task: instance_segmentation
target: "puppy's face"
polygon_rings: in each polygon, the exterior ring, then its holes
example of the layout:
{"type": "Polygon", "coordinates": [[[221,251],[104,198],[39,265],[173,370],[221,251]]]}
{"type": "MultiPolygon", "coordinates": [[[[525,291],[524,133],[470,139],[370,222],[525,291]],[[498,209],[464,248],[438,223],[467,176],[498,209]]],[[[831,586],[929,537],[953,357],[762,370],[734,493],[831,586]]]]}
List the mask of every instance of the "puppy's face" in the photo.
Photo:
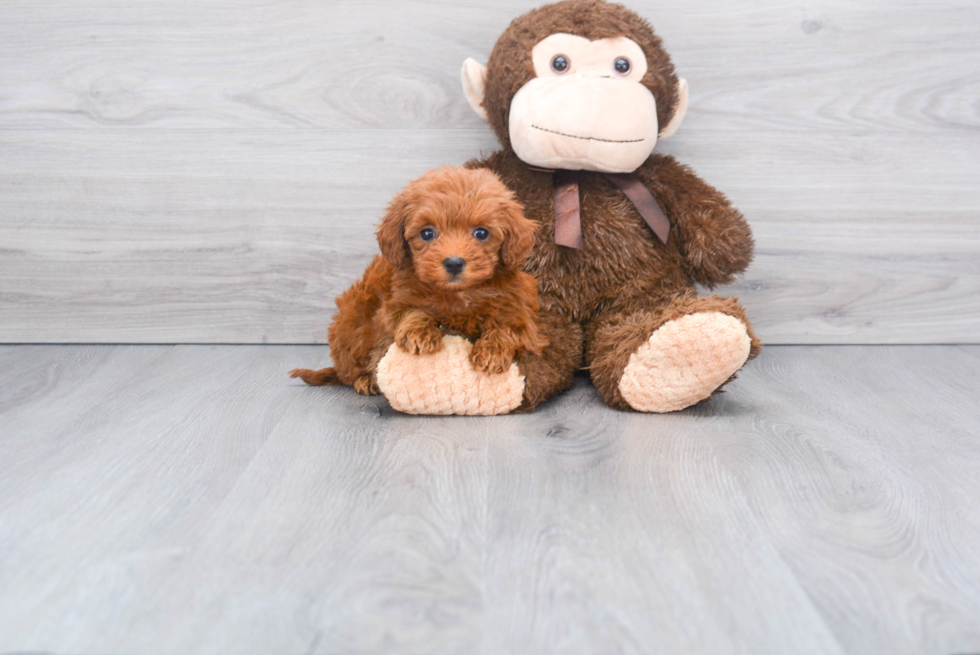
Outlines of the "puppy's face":
{"type": "Polygon", "coordinates": [[[519,267],[534,243],[534,224],[525,217],[520,205],[502,182],[491,171],[456,168],[442,168],[431,171],[408,186],[391,205],[388,215],[377,234],[385,257],[396,267],[413,267],[417,278],[444,291],[462,290],[476,286],[492,278],[497,267],[519,267]]]}
{"type": "Polygon", "coordinates": [[[416,275],[421,280],[442,289],[458,288],[465,289],[481,283],[491,278],[499,262],[499,253],[504,237],[494,211],[477,205],[473,207],[459,207],[460,212],[450,211],[438,201],[427,203],[406,221],[405,236],[411,251],[416,275]]]}

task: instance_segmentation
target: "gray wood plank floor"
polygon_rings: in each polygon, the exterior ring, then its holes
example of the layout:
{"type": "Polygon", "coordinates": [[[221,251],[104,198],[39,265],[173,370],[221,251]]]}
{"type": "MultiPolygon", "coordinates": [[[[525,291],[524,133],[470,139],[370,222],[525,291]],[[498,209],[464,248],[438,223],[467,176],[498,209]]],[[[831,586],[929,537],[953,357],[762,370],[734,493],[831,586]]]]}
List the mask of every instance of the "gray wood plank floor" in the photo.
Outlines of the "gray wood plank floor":
{"type": "Polygon", "coordinates": [[[541,652],[596,653],[959,653],[980,651],[980,416],[974,400],[980,384],[980,346],[773,346],[745,370],[729,392],[684,412],[659,417],[611,411],[599,403],[587,378],[531,415],[490,418],[424,418],[394,414],[380,398],[361,398],[348,390],[299,387],[284,376],[289,367],[326,362],[326,348],[306,346],[0,346],[0,650],[60,653],[182,653],[541,652]]]}

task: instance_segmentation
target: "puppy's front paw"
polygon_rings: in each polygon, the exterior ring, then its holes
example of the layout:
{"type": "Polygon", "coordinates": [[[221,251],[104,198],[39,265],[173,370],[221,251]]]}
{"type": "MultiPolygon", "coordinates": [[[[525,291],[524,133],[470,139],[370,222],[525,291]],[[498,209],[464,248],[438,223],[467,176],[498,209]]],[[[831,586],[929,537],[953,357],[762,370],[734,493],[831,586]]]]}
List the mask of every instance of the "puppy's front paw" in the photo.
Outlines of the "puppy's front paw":
{"type": "Polygon", "coordinates": [[[498,342],[479,339],[474,344],[470,356],[471,363],[476,370],[491,374],[499,374],[508,370],[513,362],[515,351],[498,342]]]}
{"type": "Polygon", "coordinates": [[[400,332],[397,337],[397,343],[402,349],[411,354],[420,355],[434,353],[440,351],[443,347],[442,333],[436,326],[430,326],[426,327],[415,327],[406,329],[400,332]]]}

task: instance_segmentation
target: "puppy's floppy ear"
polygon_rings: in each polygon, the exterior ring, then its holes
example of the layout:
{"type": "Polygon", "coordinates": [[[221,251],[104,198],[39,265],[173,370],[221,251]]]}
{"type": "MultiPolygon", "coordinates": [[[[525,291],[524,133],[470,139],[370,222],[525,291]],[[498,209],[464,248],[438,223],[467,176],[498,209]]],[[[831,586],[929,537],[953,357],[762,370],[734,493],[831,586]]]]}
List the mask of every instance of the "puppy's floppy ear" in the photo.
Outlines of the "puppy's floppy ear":
{"type": "Polygon", "coordinates": [[[512,268],[519,267],[534,246],[537,227],[536,223],[525,217],[521,204],[514,200],[509,199],[503,202],[503,213],[505,217],[503,226],[504,234],[504,241],[500,250],[502,263],[507,267],[512,268]]]}
{"type": "Polygon", "coordinates": [[[402,191],[389,203],[386,214],[376,232],[377,239],[384,258],[396,269],[407,268],[411,262],[410,249],[404,235],[405,223],[411,210],[411,202],[406,191],[402,191]]]}

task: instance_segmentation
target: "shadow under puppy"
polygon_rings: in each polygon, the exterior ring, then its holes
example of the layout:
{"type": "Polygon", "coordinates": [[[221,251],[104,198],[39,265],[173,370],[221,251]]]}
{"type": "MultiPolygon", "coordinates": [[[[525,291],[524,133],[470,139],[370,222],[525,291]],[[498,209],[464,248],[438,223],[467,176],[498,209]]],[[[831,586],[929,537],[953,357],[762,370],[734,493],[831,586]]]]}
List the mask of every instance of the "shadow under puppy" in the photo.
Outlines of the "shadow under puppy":
{"type": "Polygon", "coordinates": [[[312,385],[347,385],[364,395],[379,394],[375,368],[393,343],[412,354],[431,354],[443,349],[443,331],[475,340],[469,357],[474,369],[490,374],[505,373],[522,350],[540,355],[548,340],[538,331],[538,293],[535,279],[520,268],[534,244],[536,224],[524,216],[523,208],[495,174],[485,169],[442,168],[431,170],[402,190],[390,204],[376,235],[382,253],[370,262],[362,278],[336,299],[338,311],[327,332],[334,366],[320,370],[296,369],[289,373],[312,385]]]}

